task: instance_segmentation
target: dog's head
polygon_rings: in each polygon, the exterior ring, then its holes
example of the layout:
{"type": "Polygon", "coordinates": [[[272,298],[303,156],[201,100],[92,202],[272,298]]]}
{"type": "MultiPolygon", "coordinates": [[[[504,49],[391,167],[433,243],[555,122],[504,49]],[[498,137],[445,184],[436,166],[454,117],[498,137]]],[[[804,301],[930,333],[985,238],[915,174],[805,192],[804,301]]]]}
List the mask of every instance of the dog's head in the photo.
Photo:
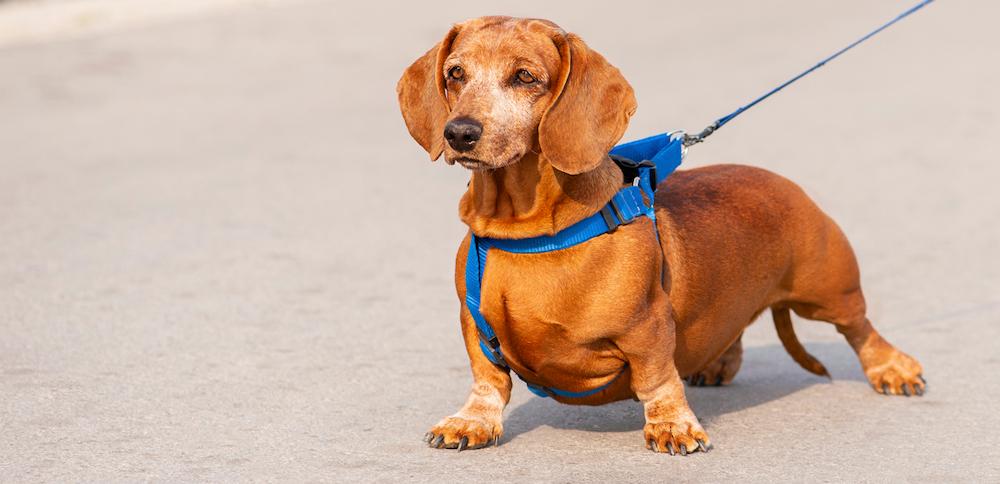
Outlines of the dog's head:
{"type": "Polygon", "coordinates": [[[397,87],[402,114],[412,137],[436,160],[443,152],[447,163],[458,162],[470,170],[497,169],[516,162],[529,151],[537,151],[558,170],[572,175],[592,170],[603,161],[611,147],[620,139],[636,106],[633,90],[618,70],[576,36],[545,20],[502,17],[483,17],[455,25],[440,43],[432,48],[405,71],[397,87]]]}

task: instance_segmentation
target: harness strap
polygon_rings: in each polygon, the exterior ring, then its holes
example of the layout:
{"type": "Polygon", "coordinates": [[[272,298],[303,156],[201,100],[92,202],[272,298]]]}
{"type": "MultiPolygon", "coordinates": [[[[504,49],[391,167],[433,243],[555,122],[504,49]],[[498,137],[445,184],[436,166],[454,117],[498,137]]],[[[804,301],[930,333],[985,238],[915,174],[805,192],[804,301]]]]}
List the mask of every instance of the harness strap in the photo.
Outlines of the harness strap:
{"type": "MultiPolygon", "coordinates": [[[[648,160],[654,167],[647,194],[651,196],[657,186],[681,165],[685,150],[683,144],[684,134],[679,131],[660,134],[618,145],[610,151],[610,156],[620,165],[627,164],[642,165],[643,161],[637,162],[631,160],[648,160]]],[[[623,171],[628,176],[629,166],[624,166],[623,171]]]]}
{"type": "Polygon", "coordinates": [[[643,190],[635,185],[621,190],[597,213],[553,235],[546,235],[523,239],[502,239],[475,237],[505,252],[518,253],[542,253],[569,248],[606,233],[614,232],[619,226],[628,224],[643,215],[654,217],[652,203],[647,207],[643,198],[643,190]]]}
{"type": "MultiPolygon", "coordinates": [[[[520,254],[544,253],[569,248],[601,235],[612,232],[644,215],[653,221],[654,233],[660,239],[655,227],[654,196],[656,186],[679,166],[683,155],[682,136],[668,133],[654,136],[617,146],[609,154],[622,168],[627,180],[631,176],[632,185],[622,189],[598,212],[555,234],[522,239],[504,239],[481,237],[471,234],[465,273],[466,296],[465,303],[475,323],[481,351],[494,364],[502,368],[511,369],[505,358],[497,334],[481,312],[482,283],[490,248],[520,254]],[[634,159],[644,160],[637,163],[634,159]]],[[[596,388],[579,392],[574,392],[548,387],[531,382],[517,374],[534,394],[544,397],[557,396],[569,398],[582,398],[596,394],[614,384],[627,368],[627,363],[610,381],[596,388]]]]}

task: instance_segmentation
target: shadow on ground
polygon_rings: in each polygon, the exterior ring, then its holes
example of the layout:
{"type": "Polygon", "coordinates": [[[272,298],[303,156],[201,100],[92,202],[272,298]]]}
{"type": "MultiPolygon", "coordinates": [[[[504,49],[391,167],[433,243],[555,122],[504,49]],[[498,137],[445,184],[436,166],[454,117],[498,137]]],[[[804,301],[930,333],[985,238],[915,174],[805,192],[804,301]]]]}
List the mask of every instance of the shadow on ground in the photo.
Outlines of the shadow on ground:
{"type": "MultiPolygon", "coordinates": [[[[830,380],[813,375],[798,367],[789,357],[782,346],[775,344],[745,349],[743,366],[732,384],[724,387],[686,387],[688,399],[703,425],[710,428],[714,419],[724,415],[741,411],[781,399],[815,385],[826,385],[830,380]]],[[[565,405],[543,398],[532,398],[511,411],[505,421],[505,433],[509,440],[543,426],[563,429],[602,432],[628,432],[641,430],[645,422],[641,404],[634,401],[625,401],[596,407],[565,405]]],[[[867,382],[851,349],[844,343],[811,343],[808,350],[820,359],[837,380],[857,381],[867,387],[867,382]]]]}

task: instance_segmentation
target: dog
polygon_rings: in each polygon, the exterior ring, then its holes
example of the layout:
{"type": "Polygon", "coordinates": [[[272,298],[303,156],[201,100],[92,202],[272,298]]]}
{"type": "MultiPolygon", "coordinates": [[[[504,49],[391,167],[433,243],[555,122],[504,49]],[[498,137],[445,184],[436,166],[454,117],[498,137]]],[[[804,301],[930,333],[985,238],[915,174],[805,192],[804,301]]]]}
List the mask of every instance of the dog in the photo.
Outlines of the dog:
{"type": "MultiPolygon", "coordinates": [[[[806,352],[793,333],[790,310],[804,318],[832,323],[854,349],[873,389],[887,395],[923,395],[926,385],[919,362],[884,340],[867,318],[855,254],[841,230],[796,184],[764,169],[738,165],[718,165],[676,172],[657,187],[654,219],[643,218],[574,247],[535,255],[490,250],[489,269],[482,278],[481,313],[495,329],[508,366],[527,381],[578,391],[607,385],[600,392],[580,398],[552,395],[558,402],[593,405],[633,398],[645,408],[644,443],[652,451],[672,454],[706,452],[714,446],[687,402],[683,385],[724,385],[731,382],[742,364],[741,332],[766,309],[770,309],[781,341],[796,362],[812,373],[829,376],[822,364],[806,352]]],[[[436,160],[440,156],[471,171],[471,181],[459,204],[460,218],[471,230],[458,249],[456,271],[461,327],[475,383],[462,409],[434,425],[424,439],[431,447],[463,450],[497,444],[503,432],[502,413],[511,395],[512,379],[507,368],[494,364],[480,349],[476,326],[466,302],[465,266],[472,236],[517,239],[554,234],[599,211],[623,185],[623,174],[607,153],[622,136],[637,105],[631,86],[614,66],[577,36],[546,20],[486,16],[454,25],[444,38],[406,69],[396,88],[408,133],[436,160]]]]}

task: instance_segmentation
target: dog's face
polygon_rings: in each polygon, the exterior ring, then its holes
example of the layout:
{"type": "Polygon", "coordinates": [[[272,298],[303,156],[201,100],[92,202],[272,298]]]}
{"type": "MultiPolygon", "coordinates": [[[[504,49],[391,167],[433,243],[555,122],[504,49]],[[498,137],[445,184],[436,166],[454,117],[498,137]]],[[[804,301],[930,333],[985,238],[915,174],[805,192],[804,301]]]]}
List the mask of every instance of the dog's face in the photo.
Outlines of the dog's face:
{"type": "Polygon", "coordinates": [[[508,22],[479,22],[473,27],[461,28],[441,66],[445,82],[444,91],[450,114],[443,133],[445,138],[444,155],[448,162],[458,162],[470,169],[497,168],[513,163],[535,146],[538,125],[552,97],[552,81],[559,76],[560,56],[555,44],[550,39],[551,26],[531,21],[522,23],[508,22]]]}
{"type": "Polygon", "coordinates": [[[631,88],[618,71],[576,37],[545,20],[484,17],[456,25],[441,42],[407,69],[397,87],[401,109],[411,135],[436,159],[442,152],[449,163],[457,162],[472,170],[501,168],[516,162],[529,151],[541,152],[552,165],[565,173],[576,174],[595,168],[622,134],[636,105],[631,88]]]}

